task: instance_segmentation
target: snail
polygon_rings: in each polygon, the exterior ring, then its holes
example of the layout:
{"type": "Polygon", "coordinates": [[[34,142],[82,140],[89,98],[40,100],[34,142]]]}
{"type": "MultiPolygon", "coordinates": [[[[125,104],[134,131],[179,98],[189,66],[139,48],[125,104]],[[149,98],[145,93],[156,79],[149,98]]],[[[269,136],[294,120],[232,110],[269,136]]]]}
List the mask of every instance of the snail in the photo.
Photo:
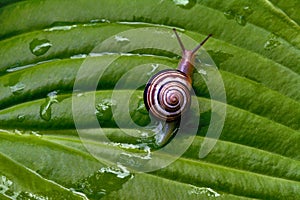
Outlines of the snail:
{"type": "Polygon", "coordinates": [[[173,30],[175,34],[180,46],[182,50],[182,58],[178,65],[177,70],[171,69],[163,70],[154,75],[147,83],[144,92],[144,102],[147,109],[150,113],[153,116],[157,119],[168,123],[180,121],[181,115],[185,113],[190,108],[191,102],[191,96],[190,92],[192,88],[192,76],[194,68],[195,60],[195,54],[200,48],[213,34],[208,35],[203,41],[192,50],[186,50],[175,28],[173,30]]]}
{"type": "Polygon", "coordinates": [[[177,133],[182,115],[190,109],[191,103],[192,76],[194,69],[196,53],[200,48],[213,34],[208,35],[203,41],[192,50],[186,50],[175,28],[173,29],[182,51],[182,58],[179,63],[177,70],[172,69],[162,70],[150,78],[146,85],[144,92],[144,105],[152,116],[159,120],[160,124],[164,123],[159,127],[155,137],[157,147],[164,147],[177,133]]]}

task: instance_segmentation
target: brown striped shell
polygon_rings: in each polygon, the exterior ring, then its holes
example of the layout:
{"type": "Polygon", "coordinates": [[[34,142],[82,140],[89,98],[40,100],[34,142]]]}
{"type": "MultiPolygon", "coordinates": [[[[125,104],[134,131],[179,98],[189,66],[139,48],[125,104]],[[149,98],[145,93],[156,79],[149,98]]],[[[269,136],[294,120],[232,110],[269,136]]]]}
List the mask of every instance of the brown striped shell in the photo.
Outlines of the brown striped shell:
{"type": "Polygon", "coordinates": [[[191,102],[191,97],[190,93],[191,87],[191,81],[189,77],[184,73],[178,70],[169,69],[161,71],[152,77],[148,82],[146,87],[144,91],[144,98],[145,104],[147,108],[153,116],[161,120],[169,122],[178,120],[183,112],[189,109],[191,102]]]}

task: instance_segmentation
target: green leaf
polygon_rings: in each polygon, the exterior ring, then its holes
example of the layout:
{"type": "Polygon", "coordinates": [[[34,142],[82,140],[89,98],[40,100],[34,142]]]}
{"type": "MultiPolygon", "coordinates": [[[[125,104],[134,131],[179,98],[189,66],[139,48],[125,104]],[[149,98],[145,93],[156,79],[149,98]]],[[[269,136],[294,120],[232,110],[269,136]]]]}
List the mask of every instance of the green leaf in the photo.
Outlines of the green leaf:
{"type": "MultiPolygon", "coordinates": [[[[53,0],[5,1],[0,4],[0,199],[216,199],[299,199],[300,189],[300,47],[299,6],[296,0],[221,1],[195,0],[184,1],[166,0],[124,1],[84,0],[65,1],[53,0]],[[202,71],[193,73],[193,89],[195,93],[190,116],[177,135],[164,148],[157,148],[153,141],[159,124],[153,124],[144,105],[143,92],[146,83],[155,73],[167,68],[176,68],[180,58],[180,49],[171,29],[176,27],[185,45],[189,50],[209,34],[213,34],[204,47],[215,63],[222,78],[226,94],[226,103],[213,97],[208,83],[211,79],[208,67],[201,64],[202,71]],[[222,122],[221,117],[213,109],[226,107],[226,115],[221,134],[217,141],[206,136],[211,127],[222,122]],[[217,142],[207,156],[201,157],[201,147],[217,142]],[[218,120],[211,120],[217,114],[218,120]],[[194,135],[192,129],[198,130],[194,135]]],[[[205,63],[206,59],[204,51],[200,51],[199,57],[205,63]]],[[[222,95],[222,88],[214,88],[217,95],[222,95]]]]}

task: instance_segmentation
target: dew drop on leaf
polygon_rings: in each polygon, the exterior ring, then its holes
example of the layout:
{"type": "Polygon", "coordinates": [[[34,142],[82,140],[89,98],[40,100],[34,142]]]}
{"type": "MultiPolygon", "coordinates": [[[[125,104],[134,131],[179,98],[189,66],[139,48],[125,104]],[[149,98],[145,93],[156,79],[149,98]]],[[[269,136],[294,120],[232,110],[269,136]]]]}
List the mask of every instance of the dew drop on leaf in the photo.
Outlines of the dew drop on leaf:
{"type": "Polygon", "coordinates": [[[2,175],[0,179],[0,187],[1,189],[6,188],[8,189],[11,185],[12,187],[13,182],[7,178],[7,177],[2,175]]]}
{"type": "Polygon", "coordinates": [[[244,6],[243,9],[244,13],[248,15],[252,14],[253,13],[253,9],[249,6],[244,6]]]}
{"type": "Polygon", "coordinates": [[[196,196],[199,195],[205,195],[209,197],[220,197],[221,195],[212,189],[211,188],[201,187],[197,187],[193,186],[193,187],[189,192],[188,190],[188,194],[193,196],[196,195],[196,196]]]}
{"type": "Polygon", "coordinates": [[[189,0],[173,0],[173,1],[176,5],[180,5],[185,6],[189,3],[189,0]]]}
{"type": "Polygon", "coordinates": [[[226,11],[223,13],[226,18],[229,19],[233,19],[235,17],[235,13],[231,10],[227,10],[229,11],[226,11]]]}
{"type": "Polygon", "coordinates": [[[23,135],[23,132],[17,129],[15,129],[14,132],[15,135],[23,135]]]}
{"type": "Polygon", "coordinates": [[[235,10],[228,10],[223,13],[226,18],[230,20],[232,19],[236,19],[235,20],[239,25],[244,26],[245,26],[247,22],[246,17],[250,15],[250,13],[251,15],[253,11],[249,6],[245,6],[241,9],[233,11],[235,10]]]}
{"type": "Polygon", "coordinates": [[[13,86],[10,86],[10,89],[12,93],[16,95],[16,94],[20,94],[22,90],[24,90],[26,86],[26,85],[20,82],[15,85],[13,86]]]}
{"type": "Polygon", "coordinates": [[[207,75],[207,72],[203,69],[199,69],[198,72],[203,75],[207,75]]]}
{"type": "Polygon", "coordinates": [[[77,25],[64,25],[60,26],[55,26],[51,28],[47,29],[44,30],[46,31],[50,31],[48,32],[55,31],[67,31],[77,27],[77,25]]]}
{"type": "Polygon", "coordinates": [[[104,19],[94,19],[90,20],[90,23],[109,23],[111,22],[107,19],[103,18],[104,19]]]}
{"type": "Polygon", "coordinates": [[[265,50],[271,50],[275,48],[281,44],[281,42],[279,41],[277,36],[273,34],[272,33],[269,37],[269,39],[265,42],[264,47],[265,50]]]}
{"type": "Polygon", "coordinates": [[[80,59],[85,58],[89,55],[85,54],[76,54],[78,55],[74,55],[69,58],[73,59],[80,59]]]}
{"type": "Polygon", "coordinates": [[[0,177],[0,194],[2,194],[6,196],[7,196],[12,199],[16,199],[16,195],[17,197],[18,195],[19,194],[13,191],[14,185],[13,181],[7,178],[6,176],[2,175],[0,177]]]}
{"type": "Polygon", "coordinates": [[[43,120],[48,121],[51,119],[51,114],[52,110],[51,107],[53,103],[58,103],[57,96],[57,92],[55,91],[52,92],[47,95],[46,101],[40,106],[40,116],[43,120]]]}
{"type": "Polygon", "coordinates": [[[109,173],[117,175],[115,176],[122,179],[127,177],[131,175],[131,174],[127,169],[126,167],[120,164],[118,164],[118,167],[109,167],[101,168],[99,171],[99,172],[104,173],[109,173]]]}
{"type": "Polygon", "coordinates": [[[136,110],[141,113],[144,114],[148,114],[148,112],[145,106],[144,101],[143,99],[140,99],[138,103],[138,106],[136,110]]]}
{"type": "Polygon", "coordinates": [[[245,16],[241,15],[236,15],[235,18],[237,23],[242,26],[245,26],[247,22],[245,16]]]}
{"type": "Polygon", "coordinates": [[[196,1],[194,0],[173,0],[173,1],[175,4],[176,5],[186,9],[189,9],[193,7],[196,3],[196,1]]]}
{"type": "Polygon", "coordinates": [[[118,43],[125,44],[129,43],[130,41],[128,38],[121,36],[116,35],[115,38],[115,39],[118,43]]]}
{"type": "Polygon", "coordinates": [[[19,193],[17,197],[17,199],[23,199],[38,200],[48,200],[49,198],[45,196],[41,195],[39,195],[29,192],[23,192],[23,191],[19,193]]]}
{"type": "Polygon", "coordinates": [[[42,137],[42,135],[37,131],[30,131],[30,133],[28,134],[38,137],[42,137]]]}
{"type": "Polygon", "coordinates": [[[95,173],[84,179],[79,181],[73,189],[77,192],[80,192],[87,196],[88,198],[93,199],[100,199],[104,196],[114,191],[116,191],[122,188],[123,184],[124,184],[133,177],[133,174],[128,171],[123,165],[119,164],[116,165],[118,166],[104,167],[103,167],[95,173]]]}
{"type": "Polygon", "coordinates": [[[151,71],[147,72],[147,75],[150,76],[158,69],[159,65],[160,64],[152,64],[151,67],[152,67],[151,71]]]}
{"type": "Polygon", "coordinates": [[[17,121],[22,122],[25,120],[25,115],[18,115],[17,117],[17,121]]]}
{"type": "Polygon", "coordinates": [[[103,99],[101,102],[96,105],[96,109],[95,113],[99,120],[102,121],[107,121],[111,120],[113,115],[112,112],[112,108],[116,106],[117,104],[118,103],[114,100],[110,99],[103,99]]]}
{"type": "Polygon", "coordinates": [[[75,96],[80,97],[84,96],[84,94],[83,93],[79,93],[75,96]]]}
{"type": "Polygon", "coordinates": [[[44,55],[50,48],[52,45],[49,40],[45,39],[40,39],[42,40],[37,39],[33,39],[30,43],[29,47],[31,52],[35,55],[38,56],[44,55]]]}

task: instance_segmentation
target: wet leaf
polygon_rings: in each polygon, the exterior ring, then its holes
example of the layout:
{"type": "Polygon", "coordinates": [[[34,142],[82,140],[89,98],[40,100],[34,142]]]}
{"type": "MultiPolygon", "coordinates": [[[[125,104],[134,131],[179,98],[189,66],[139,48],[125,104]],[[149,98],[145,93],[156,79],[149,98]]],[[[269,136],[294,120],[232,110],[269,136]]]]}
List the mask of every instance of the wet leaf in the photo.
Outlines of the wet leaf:
{"type": "Polygon", "coordinates": [[[300,47],[299,6],[296,0],[246,1],[227,0],[202,1],[162,1],[158,0],[132,1],[77,0],[71,1],[10,1],[4,0],[0,6],[0,199],[206,199],[300,199],[300,185],[300,47]],[[160,124],[149,124],[150,117],[143,103],[143,91],[149,78],[161,69],[176,68],[180,58],[180,49],[171,29],[176,27],[188,49],[210,34],[214,34],[204,47],[215,62],[223,79],[226,95],[226,119],[219,139],[209,154],[202,159],[200,152],[210,125],[213,114],[212,105],[223,107],[224,103],[211,98],[207,81],[211,78],[207,67],[193,74],[194,101],[200,106],[191,108],[191,117],[163,152],[154,145],[155,134],[160,124]],[[198,131],[194,137],[190,131],[193,124],[198,131]],[[175,149],[185,149],[181,153],[175,149]],[[187,143],[189,148],[182,148],[187,143]]]}

